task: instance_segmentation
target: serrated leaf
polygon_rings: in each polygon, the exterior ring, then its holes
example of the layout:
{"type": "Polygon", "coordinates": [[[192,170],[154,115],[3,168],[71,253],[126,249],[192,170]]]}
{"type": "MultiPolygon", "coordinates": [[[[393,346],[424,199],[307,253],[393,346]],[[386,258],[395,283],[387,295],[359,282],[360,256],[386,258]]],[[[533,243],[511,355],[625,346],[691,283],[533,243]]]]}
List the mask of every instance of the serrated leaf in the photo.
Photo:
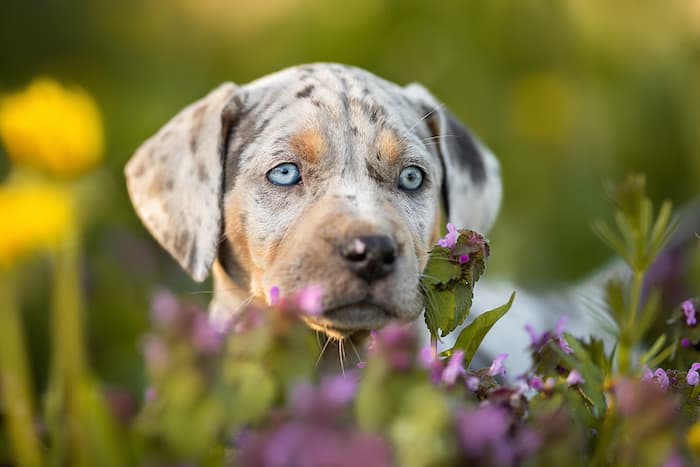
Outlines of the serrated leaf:
{"type": "Polygon", "coordinates": [[[458,326],[462,324],[468,315],[472,305],[473,295],[473,289],[468,283],[460,282],[455,286],[454,291],[455,312],[454,313],[454,326],[450,329],[443,329],[443,336],[453,331],[458,326]]]}
{"type": "Polygon", "coordinates": [[[511,307],[516,294],[513,291],[507,303],[496,308],[488,311],[478,316],[474,321],[464,328],[456,340],[455,345],[446,353],[451,353],[455,350],[463,350],[465,355],[464,362],[464,366],[468,367],[485,336],[497,321],[506,314],[511,307]]]}
{"type": "MultiPolygon", "coordinates": [[[[449,290],[438,290],[434,288],[428,288],[424,291],[425,301],[425,318],[426,324],[431,333],[431,336],[436,336],[438,328],[442,330],[449,328],[454,321],[454,313],[455,305],[453,292],[449,290]]],[[[443,331],[442,336],[447,335],[443,331]]]]}
{"type": "Polygon", "coordinates": [[[427,286],[434,286],[440,284],[446,284],[461,277],[462,271],[460,265],[450,260],[445,252],[440,251],[436,252],[431,252],[429,259],[421,279],[422,283],[427,286]]]}

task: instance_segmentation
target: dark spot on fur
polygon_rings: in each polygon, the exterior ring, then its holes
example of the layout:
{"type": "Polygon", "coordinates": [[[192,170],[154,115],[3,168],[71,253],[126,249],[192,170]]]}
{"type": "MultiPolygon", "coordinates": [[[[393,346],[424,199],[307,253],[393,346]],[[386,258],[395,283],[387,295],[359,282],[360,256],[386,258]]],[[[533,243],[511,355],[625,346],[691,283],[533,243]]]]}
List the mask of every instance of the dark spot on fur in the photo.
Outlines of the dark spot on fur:
{"type": "Polygon", "coordinates": [[[312,99],[311,101],[314,106],[318,108],[321,108],[322,105],[320,101],[316,99],[312,99]]]}
{"type": "Polygon", "coordinates": [[[172,190],[174,185],[173,179],[167,179],[164,184],[164,188],[167,190],[172,190]]]}
{"type": "Polygon", "coordinates": [[[209,175],[203,162],[199,160],[196,164],[197,178],[198,176],[199,181],[203,183],[208,181],[209,179],[209,175]]]}
{"type": "Polygon", "coordinates": [[[183,229],[176,233],[173,245],[174,251],[179,257],[185,257],[186,250],[189,245],[191,235],[189,231],[183,229]]]}
{"type": "Polygon", "coordinates": [[[132,177],[138,178],[142,176],[145,172],[146,166],[146,164],[142,162],[137,165],[135,169],[131,174],[132,177]]]}
{"type": "Polygon", "coordinates": [[[312,83],[300,91],[296,93],[296,97],[299,98],[306,98],[310,97],[311,94],[315,87],[312,83]]]}
{"type": "Polygon", "coordinates": [[[449,112],[444,110],[447,122],[446,135],[452,135],[444,140],[448,153],[447,155],[443,154],[443,157],[449,157],[462,170],[468,172],[472,180],[476,184],[482,184],[486,177],[484,161],[475,139],[469,130],[449,112]]]}
{"type": "MultiPolygon", "coordinates": [[[[218,257],[219,261],[223,269],[232,281],[240,287],[245,290],[249,289],[250,283],[250,279],[249,272],[245,269],[236,255],[232,244],[229,239],[225,239],[219,244],[218,257]]],[[[244,221],[245,217],[241,216],[244,221]]]]}
{"type": "Polygon", "coordinates": [[[352,126],[351,131],[354,136],[358,136],[359,132],[358,127],[356,126],[352,126]]]}
{"type": "Polygon", "coordinates": [[[378,181],[379,182],[383,183],[387,182],[387,181],[386,177],[379,172],[376,167],[375,167],[370,163],[367,160],[366,164],[366,168],[368,173],[370,177],[378,181]]]}
{"type": "Polygon", "coordinates": [[[190,133],[190,139],[189,143],[192,154],[196,153],[199,138],[203,127],[205,122],[205,113],[207,109],[207,103],[202,103],[193,111],[192,118],[192,122],[193,122],[190,133]]]}
{"type": "Polygon", "coordinates": [[[188,263],[188,268],[190,271],[194,271],[197,265],[198,259],[198,254],[199,254],[197,246],[195,242],[190,250],[190,251],[188,263]]]}

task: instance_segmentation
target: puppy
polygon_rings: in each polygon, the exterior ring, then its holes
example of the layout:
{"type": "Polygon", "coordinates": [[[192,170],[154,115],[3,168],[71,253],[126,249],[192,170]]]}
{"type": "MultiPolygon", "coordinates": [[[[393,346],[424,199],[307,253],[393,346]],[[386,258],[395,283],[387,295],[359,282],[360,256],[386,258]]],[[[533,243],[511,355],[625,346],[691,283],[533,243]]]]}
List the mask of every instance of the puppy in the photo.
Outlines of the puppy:
{"type": "Polygon", "coordinates": [[[325,291],[322,315],[307,318],[309,326],[338,338],[385,325],[389,320],[412,321],[424,309],[417,285],[429,251],[446,219],[458,226],[486,233],[498,212],[502,192],[498,161],[476,137],[421,85],[398,86],[364,70],[339,64],[319,63],[289,68],[244,85],[225,83],[187,107],[138,148],[126,167],[128,189],[134,208],[149,231],[196,281],[203,281],[212,269],[216,291],[210,308],[216,320],[229,316],[252,298],[269,300],[269,290],[276,285],[283,294],[296,292],[310,284],[320,284],[325,291]]]}

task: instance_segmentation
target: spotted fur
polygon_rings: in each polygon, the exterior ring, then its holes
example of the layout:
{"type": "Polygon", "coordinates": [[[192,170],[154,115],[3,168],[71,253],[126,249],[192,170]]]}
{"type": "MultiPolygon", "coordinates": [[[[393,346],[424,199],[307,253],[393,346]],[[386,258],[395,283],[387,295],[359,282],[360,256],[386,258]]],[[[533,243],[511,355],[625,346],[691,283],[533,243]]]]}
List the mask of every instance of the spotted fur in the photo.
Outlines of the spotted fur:
{"type": "Polygon", "coordinates": [[[423,308],[416,284],[426,261],[426,252],[439,234],[441,205],[445,205],[450,220],[459,226],[486,232],[493,221],[502,198],[498,162],[479,141],[424,88],[414,83],[404,88],[357,68],[324,63],[293,67],[241,86],[226,83],[184,110],[139,148],[125,170],[133,206],[153,235],[197,281],[202,281],[213,268],[217,292],[211,307],[216,315],[229,315],[250,297],[265,299],[271,287],[278,286],[284,293],[294,292],[313,282],[325,288],[324,315],[309,321],[310,326],[340,335],[381,326],[389,319],[412,320],[423,308]],[[370,284],[353,274],[337,251],[345,240],[362,235],[386,235],[396,243],[398,253],[393,273],[370,284]],[[303,182],[292,187],[271,184],[265,175],[274,167],[288,161],[299,165],[303,182]],[[415,192],[405,192],[398,187],[398,173],[408,165],[418,165],[425,174],[423,187],[415,192]]]}

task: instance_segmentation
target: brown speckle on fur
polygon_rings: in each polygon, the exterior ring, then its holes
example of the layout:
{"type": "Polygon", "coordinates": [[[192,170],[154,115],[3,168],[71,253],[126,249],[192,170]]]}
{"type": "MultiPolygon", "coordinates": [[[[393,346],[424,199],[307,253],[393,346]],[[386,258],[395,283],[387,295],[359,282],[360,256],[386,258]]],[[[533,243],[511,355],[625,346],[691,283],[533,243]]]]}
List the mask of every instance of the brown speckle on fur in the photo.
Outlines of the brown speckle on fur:
{"type": "Polygon", "coordinates": [[[298,134],[292,137],[289,143],[291,148],[298,157],[312,164],[318,163],[325,152],[326,146],[324,139],[320,131],[316,129],[309,129],[298,134]]]}

